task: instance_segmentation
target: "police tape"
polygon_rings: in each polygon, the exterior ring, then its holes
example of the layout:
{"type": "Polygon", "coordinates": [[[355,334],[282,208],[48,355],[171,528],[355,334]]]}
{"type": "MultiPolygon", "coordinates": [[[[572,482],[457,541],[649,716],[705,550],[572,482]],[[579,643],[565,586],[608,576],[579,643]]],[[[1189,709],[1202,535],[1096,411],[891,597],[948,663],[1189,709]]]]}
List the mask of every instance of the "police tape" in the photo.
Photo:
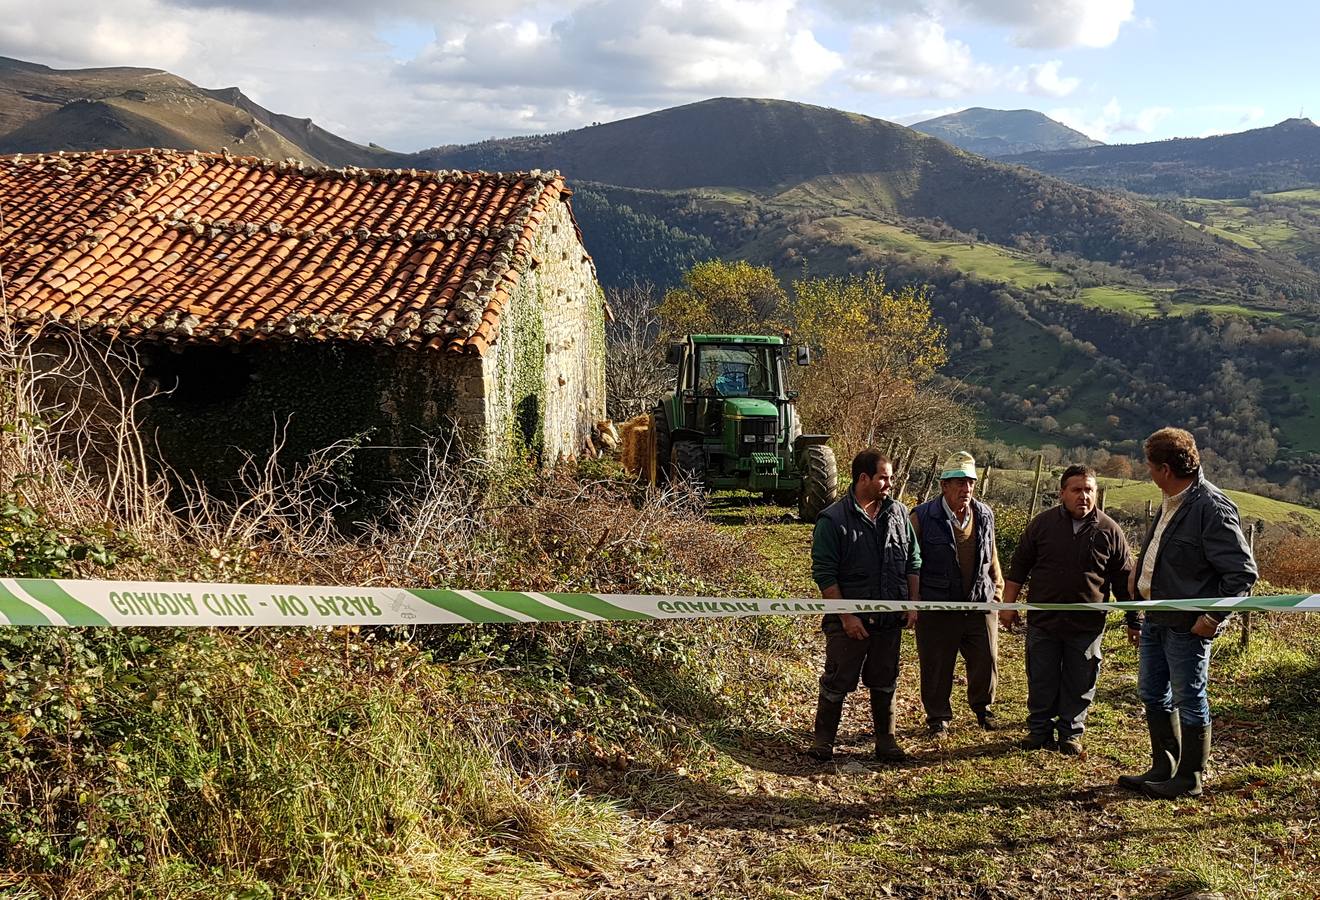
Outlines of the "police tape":
{"type": "MultiPolygon", "coordinates": [[[[657,620],[774,615],[816,615],[842,612],[1043,610],[1096,612],[1097,604],[971,603],[708,597],[372,587],[295,586],[255,584],[28,579],[0,579],[0,620],[16,626],[296,626],[452,624],[657,620]]],[[[1293,612],[1320,611],[1320,594],[1122,602],[1104,604],[1104,610],[1152,609],[1223,612],[1266,611],[1293,612]]]]}

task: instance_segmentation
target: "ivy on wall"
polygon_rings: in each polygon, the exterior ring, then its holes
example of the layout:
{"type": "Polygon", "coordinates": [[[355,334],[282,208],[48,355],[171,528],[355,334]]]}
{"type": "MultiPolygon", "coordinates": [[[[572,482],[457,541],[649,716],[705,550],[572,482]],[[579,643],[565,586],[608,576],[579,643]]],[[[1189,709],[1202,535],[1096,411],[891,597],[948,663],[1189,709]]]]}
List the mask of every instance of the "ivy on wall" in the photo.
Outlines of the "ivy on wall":
{"type": "Polygon", "coordinates": [[[544,449],[544,429],[546,404],[545,329],[540,280],[524,277],[504,310],[501,326],[502,344],[497,363],[497,396],[507,393],[511,402],[504,427],[496,433],[502,435],[504,446],[498,449],[511,455],[528,455],[539,458],[544,449]]]}

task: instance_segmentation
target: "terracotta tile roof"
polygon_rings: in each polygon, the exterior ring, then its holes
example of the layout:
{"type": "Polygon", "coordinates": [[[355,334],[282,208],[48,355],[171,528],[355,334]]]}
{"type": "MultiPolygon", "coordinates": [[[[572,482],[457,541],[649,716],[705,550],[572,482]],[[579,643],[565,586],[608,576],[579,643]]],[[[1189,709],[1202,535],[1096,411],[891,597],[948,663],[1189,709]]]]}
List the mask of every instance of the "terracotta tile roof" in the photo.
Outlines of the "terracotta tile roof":
{"type": "Polygon", "coordinates": [[[331,169],[214,154],[148,150],[0,157],[0,264],[11,318],[31,331],[50,322],[120,336],[209,343],[257,339],[356,340],[482,354],[498,336],[501,311],[531,258],[532,238],[549,208],[571,195],[558,173],[489,174],[446,171],[331,169]]]}

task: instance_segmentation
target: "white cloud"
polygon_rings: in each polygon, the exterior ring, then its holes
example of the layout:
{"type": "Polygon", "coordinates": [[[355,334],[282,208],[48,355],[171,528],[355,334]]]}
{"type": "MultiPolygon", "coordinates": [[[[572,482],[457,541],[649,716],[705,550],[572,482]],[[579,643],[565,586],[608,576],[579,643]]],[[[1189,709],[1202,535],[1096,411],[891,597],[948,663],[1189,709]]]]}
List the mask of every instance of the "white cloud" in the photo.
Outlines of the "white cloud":
{"type": "Polygon", "coordinates": [[[972,14],[989,21],[1004,25],[1012,29],[1015,41],[1021,46],[1037,48],[1104,47],[1115,42],[1123,25],[1133,19],[1134,0],[961,0],[959,5],[972,14]]]}
{"type": "Polygon", "coordinates": [[[946,21],[975,20],[987,22],[1009,28],[1015,43],[1023,47],[1057,49],[1071,47],[1106,47],[1116,40],[1123,25],[1133,20],[1134,0],[882,0],[823,0],[827,6],[846,20],[864,22],[883,17],[909,15],[946,21]]]}
{"type": "Polygon", "coordinates": [[[942,24],[932,19],[905,15],[890,25],[870,25],[857,27],[853,32],[849,58],[849,82],[855,89],[897,96],[919,96],[952,97],[984,85],[988,81],[996,77],[992,68],[976,62],[968,45],[947,35],[942,24]]]}
{"type": "Polygon", "coordinates": [[[962,111],[966,106],[952,105],[925,109],[917,112],[892,116],[883,116],[886,120],[905,125],[910,125],[957,112],[962,111]]]}
{"type": "Polygon", "coordinates": [[[89,5],[83,0],[0,0],[0,53],[61,67],[129,65],[165,68],[206,87],[237,86],[273,111],[308,118],[351,139],[404,149],[502,135],[571,128],[717,95],[764,96],[828,102],[855,101],[848,89],[885,96],[971,99],[995,91],[1050,97],[1072,96],[1080,84],[1057,59],[989,65],[956,30],[969,22],[991,23],[1025,46],[1092,46],[1111,41],[1131,15],[1131,0],[1002,0],[652,0],[484,0],[479,7],[466,0],[120,0],[89,5]],[[839,14],[853,17],[840,29],[839,14]]]}
{"type": "Polygon", "coordinates": [[[1145,107],[1133,114],[1126,114],[1117,98],[1112,98],[1098,111],[1069,108],[1061,108],[1048,111],[1049,116],[1097,140],[1109,142],[1114,135],[1124,134],[1151,135],[1162,121],[1174,112],[1172,108],[1161,106],[1145,107]]]}
{"type": "Polygon", "coordinates": [[[977,61],[967,44],[948,35],[942,24],[934,20],[906,16],[889,25],[867,25],[854,28],[848,63],[848,83],[857,90],[896,96],[929,97],[952,97],[997,90],[1051,97],[1068,96],[1080,85],[1080,79],[1062,75],[1062,61],[1054,60],[1028,66],[1002,69],[977,61]]]}
{"type": "Polygon", "coordinates": [[[604,103],[626,104],[638,101],[692,99],[721,93],[767,95],[800,94],[819,85],[842,65],[841,55],[822,46],[797,14],[793,0],[669,0],[651,6],[621,0],[594,0],[544,29],[527,22],[500,21],[438,30],[437,40],[405,68],[407,76],[420,81],[458,81],[533,89],[554,85],[596,96],[604,103]]]}
{"type": "Polygon", "coordinates": [[[126,0],[114,7],[89,5],[81,0],[47,0],[39,4],[5,0],[0,5],[0,53],[59,66],[130,65],[162,67],[177,63],[187,55],[192,28],[178,17],[163,16],[156,0],[126,0]]]}
{"type": "Polygon", "coordinates": [[[1072,93],[1080,85],[1080,79],[1073,77],[1065,77],[1060,74],[1062,63],[1058,60],[1052,60],[1047,62],[1030,66],[1027,71],[1026,86],[1029,92],[1052,97],[1062,97],[1072,93]]]}

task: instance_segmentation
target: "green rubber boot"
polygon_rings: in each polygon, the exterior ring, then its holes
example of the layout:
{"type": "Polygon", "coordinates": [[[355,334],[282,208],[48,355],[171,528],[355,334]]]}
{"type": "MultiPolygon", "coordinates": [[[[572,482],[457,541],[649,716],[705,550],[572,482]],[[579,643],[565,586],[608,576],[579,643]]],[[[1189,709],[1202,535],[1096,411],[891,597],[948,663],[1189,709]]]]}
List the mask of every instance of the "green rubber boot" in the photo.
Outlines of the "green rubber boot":
{"type": "Polygon", "coordinates": [[[1181,732],[1178,711],[1152,713],[1148,710],[1146,715],[1151,744],[1152,763],[1147,772],[1137,775],[1122,775],[1117,779],[1120,787],[1141,792],[1148,783],[1165,781],[1173,776],[1181,752],[1181,732]]]}
{"type": "Polygon", "coordinates": [[[1195,726],[1185,725],[1183,729],[1182,751],[1175,774],[1169,780],[1147,783],[1144,789],[1148,795],[1161,799],[1176,799],[1182,797],[1199,797],[1203,790],[1203,775],[1211,744],[1211,725],[1195,726]]]}
{"type": "Polygon", "coordinates": [[[875,759],[882,762],[899,763],[907,761],[908,755],[898,743],[896,737],[895,709],[896,705],[896,691],[870,690],[870,697],[875,739],[875,759]]]}
{"type": "Polygon", "coordinates": [[[837,735],[843,710],[843,701],[832,701],[821,695],[818,700],[818,705],[815,719],[812,744],[806,752],[808,756],[819,762],[829,762],[833,757],[833,750],[837,735]]]}

